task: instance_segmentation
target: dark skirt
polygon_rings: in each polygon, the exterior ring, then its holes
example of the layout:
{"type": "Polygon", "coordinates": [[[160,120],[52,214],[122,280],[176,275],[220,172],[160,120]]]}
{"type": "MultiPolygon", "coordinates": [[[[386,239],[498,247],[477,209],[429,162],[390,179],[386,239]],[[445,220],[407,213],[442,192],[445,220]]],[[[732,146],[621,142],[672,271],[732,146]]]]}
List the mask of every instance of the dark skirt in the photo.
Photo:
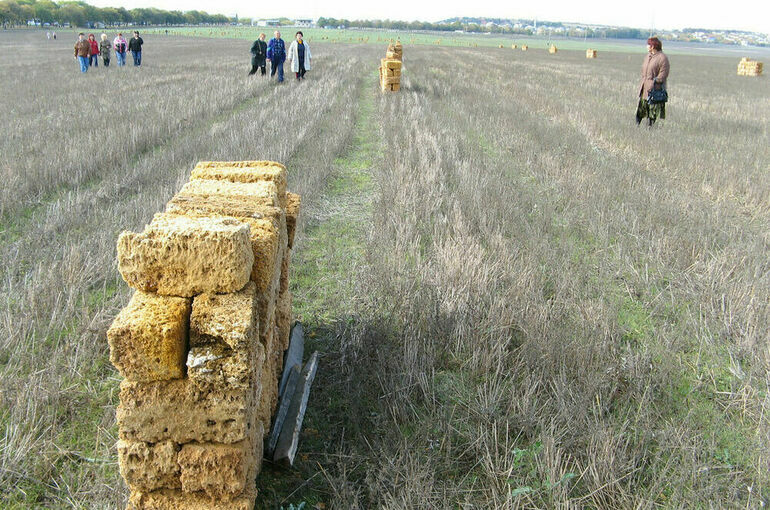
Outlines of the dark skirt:
{"type": "Polygon", "coordinates": [[[636,113],[637,122],[645,118],[649,118],[653,123],[658,119],[666,119],[665,103],[649,104],[646,99],[640,97],[636,113]]]}

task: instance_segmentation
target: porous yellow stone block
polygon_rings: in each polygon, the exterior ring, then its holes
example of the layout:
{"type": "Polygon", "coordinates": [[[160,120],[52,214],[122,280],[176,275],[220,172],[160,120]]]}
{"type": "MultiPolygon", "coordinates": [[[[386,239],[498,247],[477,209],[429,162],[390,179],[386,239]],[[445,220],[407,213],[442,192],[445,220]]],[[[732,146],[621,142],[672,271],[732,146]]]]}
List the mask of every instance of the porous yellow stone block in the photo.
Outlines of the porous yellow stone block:
{"type": "MultiPolygon", "coordinates": [[[[257,218],[245,216],[241,217],[236,216],[232,217],[248,225],[250,232],[250,237],[254,259],[250,277],[257,285],[258,291],[263,292],[268,291],[272,282],[272,278],[276,265],[280,263],[283,250],[287,243],[287,237],[284,213],[277,216],[257,218]]],[[[198,209],[193,209],[185,211],[179,207],[169,207],[167,214],[178,214],[182,213],[190,217],[229,217],[221,216],[219,212],[208,212],[198,209]]],[[[200,197],[201,201],[206,200],[200,197]]]]}
{"type": "MultiPolygon", "coordinates": [[[[277,403],[277,396],[278,380],[275,373],[276,359],[273,349],[269,348],[266,351],[266,358],[262,369],[260,385],[261,390],[257,407],[257,419],[263,426],[266,434],[269,430],[274,409],[274,404],[277,403]]],[[[273,326],[268,336],[268,345],[272,346],[274,342],[273,326]]]]}
{"type": "Polygon", "coordinates": [[[192,312],[190,318],[190,346],[195,347],[216,344],[220,344],[235,351],[242,350],[257,340],[258,330],[257,303],[257,289],[253,282],[249,282],[244,288],[237,292],[229,294],[203,294],[196,296],[192,302],[192,312]]]}
{"type": "Polygon", "coordinates": [[[217,180],[203,179],[197,179],[190,181],[183,186],[180,192],[187,194],[200,194],[234,196],[249,197],[253,199],[260,199],[264,205],[278,207],[282,207],[282,202],[279,198],[278,189],[274,182],[266,181],[250,182],[246,183],[217,180]]]}
{"type": "Polygon", "coordinates": [[[402,70],[402,62],[399,60],[385,58],[381,60],[381,68],[385,70],[393,69],[394,70],[402,70]]]}
{"type": "Polygon", "coordinates": [[[110,350],[110,360],[123,376],[134,381],[146,382],[179,378],[184,377],[187,348],[188,323],[191,309],[191,300],[187,298],[163,296],[136,291],[128,304],[115,319],[107,333],[110,350]]]}
{"type": "Polygon", "coordinates": [[[258,379],[264,359],[264,347],[259,340],[259,324],[257,312],[257,294],[255,284],[251,281],[243,290],[232,294],[201,294],[193,300],[190,322],[190,348],[187,358],[188,378],[202,389],[247,389],[258,383],[258,379]]]}
{"type": "Polygon", "coordinates": [[[249,439],[233,444],[191,443],[183,445],[178,457],[181,474],[180,478],[183,492],[189,493],[204,492],[211,498],[228,500],[254,488],[255,480],[261,466],[264,433],[261,423],[254,430],[249,439]]]}
{"type": "Polygon", "coordinates": [[[121,383],[120,400],[117,410],[117,419],[120,439],[127,441],[141,441],[154,443],[168,440],[182,444],[193,441],[206,442],[233,443],[246,439],[252,427],[256,426],[255,418],[256,414],[255,388],[245,389],[202,391],[189,378],[149,383],[138,383],[125,380],[121,383]]]}
{"type": "Polygon", "coordinates": [[[239,290],[248,282],[254,259],[248,224],[231,218],[195,218],[161,213],[156,215],[142,233],[124,232],[119,236],[117,248],[119,271],[129,285],[140,290],[159,294],[188,297],[205,292],[227,293],[239,290]]]}
{"type": "Polygon", "coordinates": [[[269,161],[241,161],[239,162],[199,162],[191,172],[191,179],[208,180],[225,180],[225,181],[246,183],[264,181],[269,181],[275,183],[282,208],[286,205],[287,172],[285,167],[280,163],[269,161]]]}
{"type": "Polygon", "coordinates": [[[287,249],[284,254],[281,265],[281,272],[279,289],[279,293],[281,294],[287,291],[289,287],[290,274],[291,256],[291,250],[287,249]]]}
{"type": "Polygon", "coordinates": [[[178,193],[167,204],[166,212],[179,215],[192,214],[198,216],[208,216],[213,214],[221,216],[230,216],[238,218],[254,218],[258,219],[273,218],[281,225],[285,225],[285,214],[283,209],[279,207],[268,205],[270,199],[262,197],[234,196],[221,195],[213,193],[201,192],[197,193],[178,193]]]}
{"type": "Polygon", "coordinates": [[[286,350],[289,346],[290,332],[292,320],[292,293],[288,290],[280,294],[277,309],[276,324],[278,333],[278,340],[277,344],[282,352],[286,350]]]}
{"type": "Polygon", "coordinates": [[[120,440],[117,444],[119,468],[121,474],[132,491],[151,491],[164,488],[181,488],[180,476],[181,472],[177,457],[182,446],[169,441],[153,443],[124,441],[120,440]]]}
{"type": "Polygon", "coordinates": [[[210,497],[204,492],[192,493],[186,493],[180,490],[165,489],[151,492],[135,492],[131,494],[127,510],[249,510],[253,510],[256,502],[256,489],[244,493],[237,497],[224,502],[210,497]]]}
{"type": "Polygon", "coordinates": [[[301,196],[292,192],[288,192],[287,195],[286,220],[288,240],[287,246],[292,249],[294,240],[297,220],[300,211],[301,203],[301,196]]]}

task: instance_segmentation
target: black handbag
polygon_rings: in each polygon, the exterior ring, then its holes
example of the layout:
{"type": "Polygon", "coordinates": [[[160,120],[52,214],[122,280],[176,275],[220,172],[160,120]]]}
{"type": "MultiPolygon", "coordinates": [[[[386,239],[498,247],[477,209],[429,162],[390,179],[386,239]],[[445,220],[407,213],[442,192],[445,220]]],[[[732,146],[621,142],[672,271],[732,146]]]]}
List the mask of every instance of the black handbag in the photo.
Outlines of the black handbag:
{"type": "Polygon", "coordinates": [[[657,89],[654,87],[658,84],[654,82],[653,87],[649,92],[647,100],[648,104],[662,104],[666,103],[668,99],[668,95],[666,90],[661,86],[657,89]]]}

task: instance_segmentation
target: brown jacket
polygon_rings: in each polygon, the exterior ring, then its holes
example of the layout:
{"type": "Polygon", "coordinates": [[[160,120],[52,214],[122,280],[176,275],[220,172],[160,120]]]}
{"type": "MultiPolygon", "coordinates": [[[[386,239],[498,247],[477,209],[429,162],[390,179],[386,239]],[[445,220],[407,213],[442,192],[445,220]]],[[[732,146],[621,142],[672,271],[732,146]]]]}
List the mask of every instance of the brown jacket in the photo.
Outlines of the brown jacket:
{"type": "Polygon", "coordinates": [[[639,97],[647,98],[649,92],[653,87],[654,82],[660,83],[665,88],[667,78],[669,74],[669,62],[667,56],[661,51],[653,53],[648,53],[643,64],[641,74],[641,81],[639,91],[639,97]]]}
{"type": "Polygon", "coordinates": [[[82,41],[76,41],[74,48],[75,52],[75,56],[82,57],[90,57],[90,44],[88,40],[84,40],[82,41]]]}

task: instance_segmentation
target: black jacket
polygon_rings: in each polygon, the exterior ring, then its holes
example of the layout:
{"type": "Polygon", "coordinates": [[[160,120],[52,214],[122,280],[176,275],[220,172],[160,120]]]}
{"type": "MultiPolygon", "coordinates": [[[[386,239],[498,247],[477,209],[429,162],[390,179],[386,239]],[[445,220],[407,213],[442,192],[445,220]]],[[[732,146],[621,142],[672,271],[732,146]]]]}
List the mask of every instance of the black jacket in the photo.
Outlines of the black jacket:
{"type": "Polygon", "coordinates": [[[267,48],[267,43],[258,39],[253,44],[251,48],[252,60],[252,65],[265,65],[267,48]]]}
{"type": "Polygon", "coordinates": [[[133,52],[140,52],[142,51],[143,39],[140,37],[136,38],[132,37],[129,41],[128,46],[128,51],[133,52]]]}

